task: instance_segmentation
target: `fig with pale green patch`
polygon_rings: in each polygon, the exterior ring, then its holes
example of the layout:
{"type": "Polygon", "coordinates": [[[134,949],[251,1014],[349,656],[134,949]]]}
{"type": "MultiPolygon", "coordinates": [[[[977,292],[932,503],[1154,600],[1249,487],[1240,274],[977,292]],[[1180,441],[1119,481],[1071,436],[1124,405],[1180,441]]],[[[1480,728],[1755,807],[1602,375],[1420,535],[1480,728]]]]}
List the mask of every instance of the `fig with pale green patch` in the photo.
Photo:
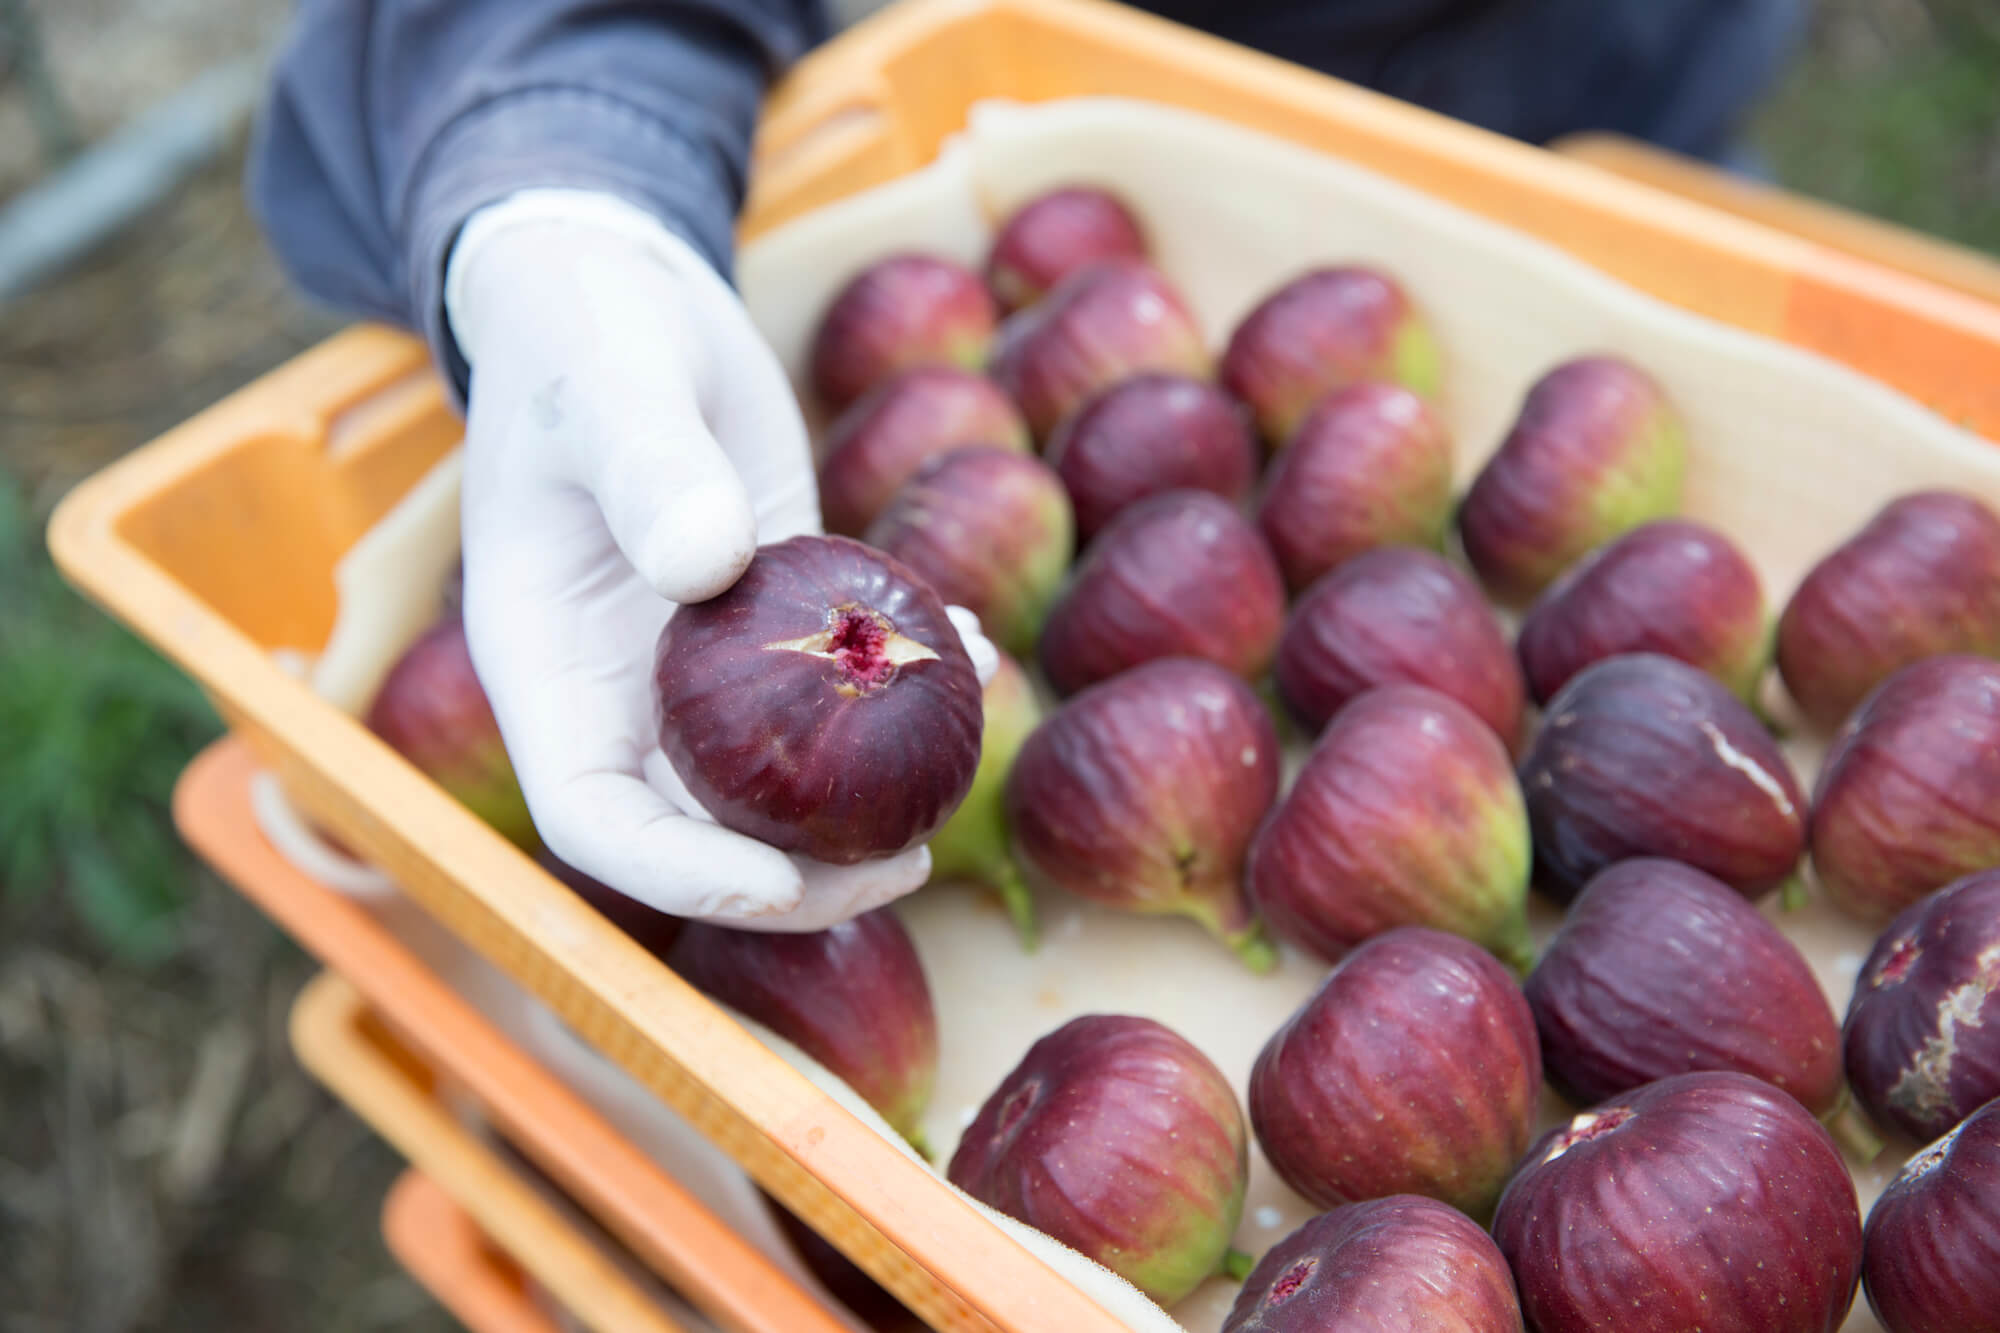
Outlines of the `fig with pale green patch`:
{"type": "Polygon", "coordinates": [[[985,886],[997,895],[1014,925],[1023,947],[1032,951],[1039,939],[1033,897],[1012,854],[1006,803],[1007,780],[1022,745],[1043,719],[1041,707],[1027,673],[1011,658],[1002,653],[996,672],[983,694],[984,718],[980,759],[971,788],[961,805],[930,843],[934,880],[968,880],[985,886]]]}

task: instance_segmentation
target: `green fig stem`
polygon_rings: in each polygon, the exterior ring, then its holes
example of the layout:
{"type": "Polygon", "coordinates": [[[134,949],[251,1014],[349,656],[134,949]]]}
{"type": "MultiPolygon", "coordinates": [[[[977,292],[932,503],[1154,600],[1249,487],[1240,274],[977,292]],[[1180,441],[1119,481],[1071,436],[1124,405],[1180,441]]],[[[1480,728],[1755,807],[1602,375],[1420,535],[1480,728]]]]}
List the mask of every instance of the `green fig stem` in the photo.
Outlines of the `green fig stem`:
{"type": "Polygon", "coordinates": [[[1252,971],[1259,974],[1268,974],[1276,969],[1278,962],[1277,949],[1266,933],[1260,921],[1253,920],[1243,931],[1225,937],[1225,941],[1252,971]]]}
{"type": "Polygon", "coordinates": [[[1838,1100],[1833,1108],[1821,1117],[1822,1124],[1845,1151],[1864,1165],[1871,1163],[1886,1149],[1885,1140],[1874,1130],[1853,1100],[1849,1089],[1843,1086],[1838,1100]]]}
{"type": "Polygon", "coordinates": [[[1252,1256],[1245,1252],[1232,1247],[1224,1254],[1220,1267],[1220,1272],[1235,1281],[1240,1282],[1246,1280],[1256,1263],[1252,1256]]]}
{"type": "Polygon", "coordinates": [[[1034,895],[1011,858],[1006,858],[993,868],[990,881],[1014,926],[1022,952],[1034,954],[1039,947],[1039,928],[1034,895]]]}
{"type": "Polygon", "coordinates": [[[1518,976],[1525,978],[1532,970],[1536,961],[1536,952],[1525,917],[1517,917],[1504,926],[1490,950],[1518,976]]]}
{"type": "Polygon", "coordinates": [[[936,1160],[926,1134],[921,1126],[914,1126],[903,1134],[905,1141],[922,1157],[925,1162],[934,1165],[936,1160]]]}
{"type": "Polygon", "coordinates": [[[1809,904],[1810,896],[1802,876],[1795,874],[1782,885],[1780,896],[1780,909],[1787,913],[1799,911],[1809,904]]]}

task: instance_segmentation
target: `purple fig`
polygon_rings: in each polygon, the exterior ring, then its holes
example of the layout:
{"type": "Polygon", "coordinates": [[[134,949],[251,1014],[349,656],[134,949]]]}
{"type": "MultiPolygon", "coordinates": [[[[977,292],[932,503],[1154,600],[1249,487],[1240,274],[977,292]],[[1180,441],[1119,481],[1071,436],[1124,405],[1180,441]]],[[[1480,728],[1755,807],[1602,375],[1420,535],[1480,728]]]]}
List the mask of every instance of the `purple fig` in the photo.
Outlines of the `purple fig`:
{"type": "Polygon", "coordinates": [[[662,752],[696,801],[721,825],[786,851],[847,865],[918,846],[940,828],[970,788],[979,755],[981,691],[974,668],[938,596],[903,564],[844,537],[801,536],[761,548],[739,581],[714,599],[677,608],[659,638],[654,676],[662,752]]]}
{"type": "Polygon", "coordinates": [[[1085,899],[1134,912],[1188,915],[1229,944],[1256,970],[1268,971],[1276,956],[1256,920],[1244,887],[1245,857],[1254,833],[1276,798],[1280,774],[1279,746],[1269,713],[1248,686],[1216,665],[1192,659],[1162,659],[1091,687],[1070,700],[1032,734],[1017,757],[1007,783],[1007,809],[1017,857],[1030,875],[1085,899]]]}
{"type": "Polygon", "coordinates": [[[823,439],[819,487],[822,510],[828,531],[858,538],[904,484],[930,460],[964,447],[985,446],[1027,454],[1033,451],[1025,422],[1000,388],[984,376],[947,367],[921,367],[895,376],[859,399],[835,421],[823,439]]]}
{"type": "Polygon", "coordinates": [[[1686,446],[1683,424],[1658,383],[1637,367],[1616,357],[1596,356],[1566,362],[1533,385],[1511,430],[1474,480],[1458,511],[1458,528],[1467,558],[1491,591],[1508,602],[1526,602],[1589,551],[1650,520],[1676,514],[1681,502],[1686,446]]]}
{"type": "Polygon", "coordinates": [[[1103,189],[1086,186],[1066,186],[1037,195],[1010,215],[995,238],[986,266],[987,283],[1003,309],[1012,311],[1034,304],[1072,272],[1100,260],[1123,258],[1144,259],[1147,255],[1146,239],[1136,219],[1120,199],[1103,189]]]}
{"type": "Polygon", "coordinates": [[[968,880],[985,885],[997,895],[1013,922],[1024,949],[1034,949],[1037,939],[1033,899],[1012,854],[1006,807],[1006,784],[1020,749],[1042,720],[1041,707],[1026,672],[1004,652],[983,696],[983,726],[980,758],[971,788],[961,805],[930,842],[934,880],[968,880]]]}
{"type": "Polygon", "coordinates": [[[1349,954],[1261,1050],[1251,1074],[1248,1105],[1256,1138],[1281,1179],[1319,1208],[1409,1192],[1438,1199],[1476,1218],[1489,1214],[1521,1153],[1532,1139],[1543,1077],[1533,1018],[1515,980],[1489,953],[1457,936],[1406,926],[1374,938],[1349,954]]]}
{"type": "Polygon", "coordinates": [[[837,412],[896,374],[917,366],[937,365],[976,370],[985,363],[996,332],[997,309],[981,278],[963,265],[938,255],[902,252],[877,261],[850,280],[834,297],[817,327],[810,352],[810,379],[826,407],[837,412]]]}
{"type": "Polygon", "coordinates": [[[1586,1111],[1543,1137],[1530,1152],[1500,1201],[1492,1232],[1513,1269],[1528,1324],[1540,1333],[1687,1333],[1835,1333],[1852,1304],[1861,1257],[1861,1227],[1855,1186],[1830,1135],[1795,1099],[1760,1079],[1732,1071],[1678,1074],[1586,1111]]]}
{"type": "Polygon", "coordinates": [[[1262,538],[1229,502],[1209,492],[1181,490],[1156,495],[1124,511],[1088,549],[1045,624],[1039,653],[1050,684],[1064,696],[1153,659],[1183,655],[1212,661],[1249,680],[1261,677],[1270,665],[1283,627],[1285,597],[1278,571],[1262,538]]]}
{"type": "Polygon", "coordinates": [[[1113,1270],[1161,1305],[1176,1304],[1223,1265],[1243,1207],[1248,1171],[1247,1132],[1232,1088],[1214,1064],[1187,1040],[1157,1022],[1141,1017],[1094,1015],[1077,1018],[1037,1041],[981,1108],[952,1157],[947,1177],[971,1196],[1113,1270]]]}
{"type": "Polygon", "coordinates": [[[1452,445],[1441,422],[1415,393],[1397,386],[1367,382],[1331,395],[1313,408],[1271,469],[1256,518],[1293,591],[1302,591],[1331,569],[1369,549],[1392,544],[1439,548],[1449,524],[1453,494],[1452,445]]]}
{"type": "Polygon", "coordinates": [[[806,1268],[853,1314],[874,1333],[931,1333],[928,1326],[844,1253],[767,1194],[763,1197],[775,1222],[806,1268]]]}
{"type": "Polygon", "coordinates": [[[1253,408],[1260,429],[1273,447],[1286,445],[1314,405],[1325,396],[1364,381],[1391,381],[1427,397],[1436,394],[1441,380],[1439,351],[1431,332],[1400,285],[1386,274],[1362,266],[1316,268],[1289,281],[1254,306],[1233,331],[1219,370],[1222,384],[1253,408]]]}
{"type": "Polygon", "coordinates": [[[1909,494],[1889,503],[1860,530],[1811,569],[1785,606],[1777,628],[1776,662],[1787,689],[1807,717],[1822,726],[1835,726],[1877,685],[1899,669],[1928,657],[1962,653],[2000,658],[2000,517],[1976,498],[1948,491],[1909,494]]]}
{"type": "Polygon", "coordinates": [[[659,911],[623,893],[616,891],[569,865],[544,847],[537,854],[537,860],[547,871],[577,894],[592,908],[651,954],[663,955],[677,937],[683,923],[681,919],[659,911]]]}
{"type": "Polygon", "coordinates": [[[1743,703],[1711,676],[1684,663],[1656,654],[1631,654],[1606,659],[1577,674],[1551,701],[1519,771],[1528,808],[1539,886],[1560,902],[1568,902],[1604,867],[1628,857],[1663,855],[1711,874],[1753,900],[1793,877],[1803,848],[1807,806],[1793,773],[1773,739],[1743,703]]]}
{"type": "Polygon", "coordinates": [[[1863,1281],[1869,1304],[1888,1333],[2000,1333],[2000,1099],[1985,1105],[1939,1140],[1914,1156],[1871,1209],[1864,1232],[1863,1281]]]}
{"type": "Polygon", "coordinates": [[[1544,704],[1580,670],[1606,658],[1627,653],[1658,653],[1708,671],[1745,702],[1752,702],[1769,657],[1770,627],[1757,574],[1745,556],[1720,532],[1691,520],[1667,519],[1644,524],[1583,558],[1548,587],[1524,617],[1516,646],[1533,699],[1544,704]]]}
{"type": "Polygon", "coordinates": [[[1531,851],[1524,802],[1505,749],[1479,718],[1447,696],[1419,686],[1398,684],[1369,690],[1340,711],[1314,746],[1294,785],[1257,835],[1249,860],[1252,898],[1274,932],[1329,960],[1390,928],[1416,924],[1449,931],[1488,947],[1523,971],[1532,957],[1525,914],[1531,851]]]}
{"type": "Polygon", "coordinates": [[[1074,505],[1080,542],[1088,542],[1124,509],[1151,496],[1178,488],[1210,491],[1240,505],[1249,498],[1260,468],[1257,447],[1236,404],[1211,384],[1182,375],[1149,372],[1121,381],[1094,398],[1057,427],[1047,444],[1046,457],[1060,475],[1074,505]]]}
{"type": "Polygon", "coordinates": [[[1965,655],[1930,659],[1901,669],[1876,689],[1841,729],[1818,776],[1811,823],[1811,851],[1814,871],[1831,901],[1855,918],[1880,923],[1962,874],[2000,864],[2000,662],[1965,655]]]}

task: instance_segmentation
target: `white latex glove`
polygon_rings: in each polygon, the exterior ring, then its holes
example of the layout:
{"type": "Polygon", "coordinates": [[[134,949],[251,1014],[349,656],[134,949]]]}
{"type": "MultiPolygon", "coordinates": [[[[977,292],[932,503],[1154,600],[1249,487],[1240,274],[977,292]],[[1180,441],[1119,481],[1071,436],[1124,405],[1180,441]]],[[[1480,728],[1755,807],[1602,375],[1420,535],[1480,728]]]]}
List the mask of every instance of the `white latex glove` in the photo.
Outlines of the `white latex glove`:
{"type": "MultiPolygon", "coordinates": [[[[820,530],[816,487],[807,435],[787,378],[732,290],[697,253],[641,210],[599,193],[548,190],[519,193],[472,216],[454,247],[446,277],[446,316],[471,368],[463,492],[464,612],[470,649],[538,829],[554,854],[586,874],[664,912],[746,928],[817,931],[908,893],[929,877],[928,848],[839,868],[787,853],[717,826],[688,794],[658,750],[650,677],[656,640],[674,605],[720,594],[743,572],[758,545],[820,530]]],[[[967,611],[951,611],[984,685],[998,660],[967,611]]]]}

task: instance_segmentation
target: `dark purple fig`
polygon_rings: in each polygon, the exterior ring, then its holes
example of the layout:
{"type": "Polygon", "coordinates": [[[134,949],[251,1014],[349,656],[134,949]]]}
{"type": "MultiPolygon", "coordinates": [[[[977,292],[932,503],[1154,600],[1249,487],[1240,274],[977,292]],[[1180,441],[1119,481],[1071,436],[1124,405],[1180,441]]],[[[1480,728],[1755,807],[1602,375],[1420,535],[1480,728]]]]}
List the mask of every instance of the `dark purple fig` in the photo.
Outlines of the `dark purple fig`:
{"type": "Polygon", "coordinates": [[[1730,1069],[1760,1077],[1785,1090],[1819,1116],[1835,1110],[1842,1093],[1839,1026],[1823,991],[1797,946],[1741,895],[1707,874],[1672,860],[1644,857],[1619,862],[1596,875],[1571,907],[1525,984],[1550,1080],[1573,1101],[1587,1106],[1676,1073],[1730,1069]]]}
{"type": "Polygon", "coordinates": [[[1845,1067],[1856,1097],[1876,1121],[1921,1142],[1945,1133],[1975,1109],[2000,1094],[2000,868],[1970,875],[1904,910],[1877,940],[1855,984],[1843,1030],[1845,1067]]]}
{"type": "Polygon", "coordinates": [[[1693,865],[1755,900],[1794,876],[1803,846],[1807,807],[1793,773],[1773,739],[1744,704],[1711,675],[1656,653],[1609,657],[1579,673],[1552,699],[1519,771],[1527,803],[1539,886],[1560,902],[1569,902],[1593,876],[1616,860],[1658,855],[1693,865]]]}
{"type": "Polygon", "coordinates": [[[1311,1219],[1268,1250],[1250,1274],[1220,1333],[1450,1333],[1522,1333],[1523,1323],[1511,1273],[1491,1238],[1460,1211],[1421,1195],[1397,1195],[1343,1206],[1311,1219]]]}
{"type": "Polygon", "coordinates": [[[1864,1233],[1863,1281],[1869,1304],[1888,1333],[2000,1333],[2000,1099],[1985,1105],[1938,1141],[1916,1154],[1871,1209],[1864,1233]]]}
{"type": "Polygon", "coordinates": [[[851,1312],[875,1333],[930,1333],[930,1327],[835,1246],[766,1193],[764,1199],[776,1223],[806,1268],[851,1312]]]}
{"type": "Polygon", "coordinates": [[[1084,899],[1135,912],[1189,915],[1226,942],[1259,972],[1275,965],[1275,953],[1255,919],[1244,885],[1245,857],[1253,836],[1278,794],[1280,749],[1269,713],[1247,685],[1217,666],[1191,658],[1154,661],[1081,692],[1040,726],[1021,749],[1007,783],[1007,811],[1017,857],[1030,875],[1084,899]]]}
{"type": "Polygon", "coordinates": [[[1044,626],[1039,655],[1050,684],[1064,696],[1151,660],[1174,655],[1213,661],[1248,680],[1262,677],[1270,665],[1283,627],[1285,598],[1280,575],[1262,538],[1227,500],[1208,492],[1183,490],[1159,494],[1127,509],[1090,546],[1044,626]]]}
{"type": "Polygon", "coordinates": [[[1583,1112],[1537,1141],[1500,1201],[1492,1232],[1515,1275],[1528,1325],[1540,1333],[1835,1333],[1852,1304],[1861,1258],[1861,1227],[1855,1186],[1830,1135],[1795,1099],[1760,1079],[1732,1071],[1679,1074],[1583,1112]]]}
{"type": "Polygon", "coordinates": [[[1088,542],[1124,509],[1150,496],[1176,489],[1208,490],[1240,505],[1250,497],[1259,469],[1257,447],[1236,404],[1210,383],[1178,374],[1148,373],[1118,382],[1057,426],[1048,443],[1045,456],[1060,475],[1074,505],[1080,542],[1088,542]]]}
{"type": "Polygon", "coordinates": [[[868,528],[865,540],[903,563],[924,579],[947,604],[965,607],[978,616],[984,631],[1001,649],[1020,654],[1031,653],[1073,555],[1076,533],[1069,499],[1056,473],[1034,456],[985,447],[954,451],[926,463],[868,528]]]}
{"type": "Polygon", "coordinates": [[[1818,776],[1810,825],[1813,868],[1828,897],[1846,913],[1866,921],[1881,923],[1937,888],[1969,872],[2000,864],[2000,661],[1967,656],[1933,658],[1901,669],[1876,689],[1842,728],[1818,776]]]}
{"type": "Polygon", "coordinates": [[[543,847],[535,858],[548,872],[567,886],[596,911],[651,954],[663,955],[677,937],[683,923],[681,919],[659,911],[627,895],[614,890],[571,866],[543,847]]]}
{"type": "Polygon", "coordinates": [[[1400,285],[1386,274],[1363,266],[1318,268],[1290,280],[1256,305],[1234,329],[1219,370],[1222,384],[1252,407],[1263,435],[1273,446],[1285,446],[1313,406],[1324,396],[1365,381],[1395,382],[1427,397],[1437,393],[1441,380],[1439,351],[1429,329],[1400,285]]]}
{"type": "Polygon", "coordinates": [[[1032,950],[1038,942],[1033,900],[1012,853],[1006,807],[1006,784],[1020,749],[1042,720],[1042,709],[1027,674],[1013,659],[1001,653],[996,671],[984,691],[981,754],[972,787],[963,802],[930,842],[933,879],[974,881],[991,889],[1009,914],[1024,948],[1032,950]]]}
{"type": "Polygon", "coordinates": [[[1899,669],[1928,657],[1958,653],[2000,657],[2000,517],[1974,497],[1943,491],[1909,494],[1886,505],[1866,526],[1825,557],[1807,574],[1782,612],[1777,631],[1776,662],[1787,688],[1805,716],[1823,726],[1835,726],[1877,685],[1899,669]]]}
{"type": "Polygon", "coordinates": [[[858,538],[904,484],[931,459],[964,447],[985,446],[1027,454],[1033,451],[1025,422],[999,387],[981,375],[946,367],[921,367],[898,375],[860,398],[837,419],[823,438],[819,493],[827,530],[858,538]]]}
{"type": "Polygon", "coordinates": [[[980,752],[980,687],[975,670],[938,596],[901,563],[847,538],[802,536],[761,548],[737,583],[710,601],[678,607],[657,643],[655,678],[661,750],[696,801],[722,825],[786,851],[847,865],[918,846],[943,825],[970,788],[980,752]]]}
{"type": "Polygon", "coordinates": [[[1318,732],[1349,700],[1376,686],[1399,682],[1425,685],[1466,705],[1511,748],[1520,732],[1524,690],[1521,676],[1503,629],[1475,583],[1436,553],[1412,547],[1386,547],[1354,557],[1315,583],[1295,608],[1281,638],[1275,663],[1275,683],[1286,706],[1309,731],[1318,732]]]}
{"type": "Polygon", "coordinates": [[[995,335],[998,311],[980,276],[950,258],[922,253],[899,253],[868,266],[837,293],[817,326],[810,353],[810,377],[825,406],[838,412],[897,373],[919,366],[935,365],[977,370],[985,363],[995,335]]]}
{"type": "Polygon", "coordinates": [[[1136,219],[1119,198],[1103,189],[1086,186],[1066,186],[1037,195],[1010,215],[995,238],[986,266],[987,283],[1003,309],[1012,311],[1035,303],[1072,272],[1100,260],[1121,258],[1144,259],[1148,253],[1145,237],[1136,219]]]}
{"type": "Polygon", "coordinates": [[[1233,1090],[1216,1066],[1187,1040],[1155,1021],[1140,1017],[1093,1015],[1077,1018],[1037,1041],[981,1108],[950,1161],[948,1179],[971,1196],[1113,1270],[1161,1305],[1172,1305],[1188,1295],[1223,1264],[1240,1217],[1248,1176],[1247,1132],[1233,1090]]]}
{"type": "Polygon", "coordinates": [[[1526,602],[1591,550],[1651,520],[1676,514],[1681,502],[1686,446],[1683,424],[1659,385],[1644,371],[1617,357],[1597,356],[1570,361],[1549,372],[1532,387],[1510,432],[1476,477],[1458,512],[1458,527],[1467,558],[1491,591],[1508,602],[1526,602]]]}
{"type": "Polygon", "coordinates": [[[1392,927],[1426,925],[1467,937],[1525,970],[1533,956],[1525,916],[1531,856],[1525,807],[1506,751],[1480,719],[1448,697],[1416,685],[1387,685],[1361,695],[1336,715],[1313,749],[1290,792],[1259,831],[1250,855],[1252,898],[1274,932],[1329,960],[1392,927]]]}
{"type": "Polygon", "coordinates": [[[1350,953],[1261,1050],[1251,1074],[1248,1105],[1257,1140],[1281,1179],[1319,1208],[1407,1193],[1434,1197],[1478,1219],[1488,1215],[1534,1130],[1543,1076],[1532,1015],[1513,977],[1486,951],[1457,936],[1406,926],[1376,937],[1350,953]]]}
{"type": "Polygon", "coordinates": [[[1627,653],[1658,653],[1708,671],[1745,702],[1753,702],[1769,656],[1770,628],[1757,573],[1746,558],[1721,532],[1688,520],[1666,519],[1644,524],[1583,558],[1549,586],[1526,615],[1516,645],[1528,686],[1537,703],[1545,703],[1579,671],[1603,659],[1627,653]]]}
{"type": "Polygon", "coordinates": [[[1258,512],[1258,523],[1295,593],[1359,553],[1389,544],[1439,548],[1449,524],[1453,494],[1452,446],[1442,423],[1416,394],[1402,387],[1370,382],[1338,392],[1316,405],[1272,466],[1258,512]]]}

